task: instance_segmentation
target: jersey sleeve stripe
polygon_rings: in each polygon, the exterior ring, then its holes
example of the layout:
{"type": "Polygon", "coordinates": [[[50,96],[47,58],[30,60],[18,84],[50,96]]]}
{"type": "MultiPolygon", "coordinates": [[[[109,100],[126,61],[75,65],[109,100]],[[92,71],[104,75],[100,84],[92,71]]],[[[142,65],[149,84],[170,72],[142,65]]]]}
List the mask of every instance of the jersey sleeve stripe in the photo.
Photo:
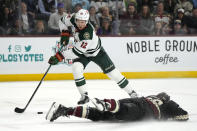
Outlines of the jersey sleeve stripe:
{"type": "Polygon", "coordinates": [[[101,43],[100,39],[99,39],[97,47],[94,49],[90,49],[86,51],[87,53],[92,54],[97,51],[97,50],[101,48],[101,43]]]}
{"type": "Polygon", "coordinates": [[[75,47],[73,48],[72,49],[73,53],[78,56],[79,56],[83,54],[83,52],[82,52],[75,47]]]}

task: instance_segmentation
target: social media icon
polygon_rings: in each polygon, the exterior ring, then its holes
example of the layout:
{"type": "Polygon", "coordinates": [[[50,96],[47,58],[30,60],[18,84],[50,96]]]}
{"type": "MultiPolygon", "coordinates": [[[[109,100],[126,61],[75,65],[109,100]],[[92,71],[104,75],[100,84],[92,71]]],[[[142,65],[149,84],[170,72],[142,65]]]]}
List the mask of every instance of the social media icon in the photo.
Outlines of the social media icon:
{"type": "Polygon", "coordinates": [[[8,47],[8,51],[11,52],[11,48],[12,49],[10,44],[8,47]]]}
{"type": "Polygon", "coordinates": [[[25,46],[25,51],[28,52],[31,50],[31,45],[27,45],[29,46],[25,46]]]}
{"type": "Polygon", "coordinates": [[[19,45],[15,45],[15,52],[21,52],[21,46],[19,45]]]}

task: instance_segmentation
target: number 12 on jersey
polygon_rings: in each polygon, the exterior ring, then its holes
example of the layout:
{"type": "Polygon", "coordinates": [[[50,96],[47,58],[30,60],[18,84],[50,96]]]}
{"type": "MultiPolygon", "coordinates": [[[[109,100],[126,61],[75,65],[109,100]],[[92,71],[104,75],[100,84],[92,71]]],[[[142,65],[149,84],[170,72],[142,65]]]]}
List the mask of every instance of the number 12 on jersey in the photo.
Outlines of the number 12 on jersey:
{"type": "Polygon", "coordinates": [[[81,47],[85,49],[88,43],[84,42],[82,42],[81,47]]]}

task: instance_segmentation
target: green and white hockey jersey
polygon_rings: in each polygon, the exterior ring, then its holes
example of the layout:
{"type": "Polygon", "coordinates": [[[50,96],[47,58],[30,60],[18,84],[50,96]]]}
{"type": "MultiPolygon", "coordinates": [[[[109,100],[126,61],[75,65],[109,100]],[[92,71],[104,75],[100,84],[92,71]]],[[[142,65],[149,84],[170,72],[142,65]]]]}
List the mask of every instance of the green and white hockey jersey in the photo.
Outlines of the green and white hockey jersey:
{"type": "Polygon", "coordinates": [[[60,31],[62,32],[62,30],[68,30],[69,27],[71,27],[73,36],[74,38],[74,43],[72,51],[75,55],[80,56],[82,54],[87,57],[93,57],[97,55],[101,48],[101,43],[100,39],[96,34],[94,27],[88,22],[86,26],[83,30],[78,30],[77,25],[75,23],[75,15],[69,16],[71,15],[66,15],[68,16],[62,17],[62,18],[59,22],[60,31]]]}

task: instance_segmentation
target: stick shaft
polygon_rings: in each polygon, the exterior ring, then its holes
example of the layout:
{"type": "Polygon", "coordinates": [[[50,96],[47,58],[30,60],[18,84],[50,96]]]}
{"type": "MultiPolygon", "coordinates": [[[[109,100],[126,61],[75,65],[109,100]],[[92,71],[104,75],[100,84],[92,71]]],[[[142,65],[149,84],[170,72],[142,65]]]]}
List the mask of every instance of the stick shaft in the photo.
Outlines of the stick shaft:
{"type": "Polygon", "coordinates": [[[31,97],[26,105],[24,109],[22,109],[23,111],[24,112],[30,103],[33,98],[35,94],[39,88],[41,84],[48,72],[51,67],[51,64],[46,71],[44,75],[40,81],[37,87],[33,93],[31,97]]]}
{"type": "MultiPolygon", "coordinates": [[[[40,81],[37,87],[33,93],[31,97],[25,107],[21,109],[21,108],[16,107],[15,110],[15,112],[19,113],[23,113],[26,109],[30,103],[33,98],[35,94],[39,88],[42,82],[47,74],[51,67],[51,63],[50,65],[46,71],[44,75],[40,81]]],[[[60,52],[62,50],[63,46],[61,46],[59,50],[60,52]]]]}

